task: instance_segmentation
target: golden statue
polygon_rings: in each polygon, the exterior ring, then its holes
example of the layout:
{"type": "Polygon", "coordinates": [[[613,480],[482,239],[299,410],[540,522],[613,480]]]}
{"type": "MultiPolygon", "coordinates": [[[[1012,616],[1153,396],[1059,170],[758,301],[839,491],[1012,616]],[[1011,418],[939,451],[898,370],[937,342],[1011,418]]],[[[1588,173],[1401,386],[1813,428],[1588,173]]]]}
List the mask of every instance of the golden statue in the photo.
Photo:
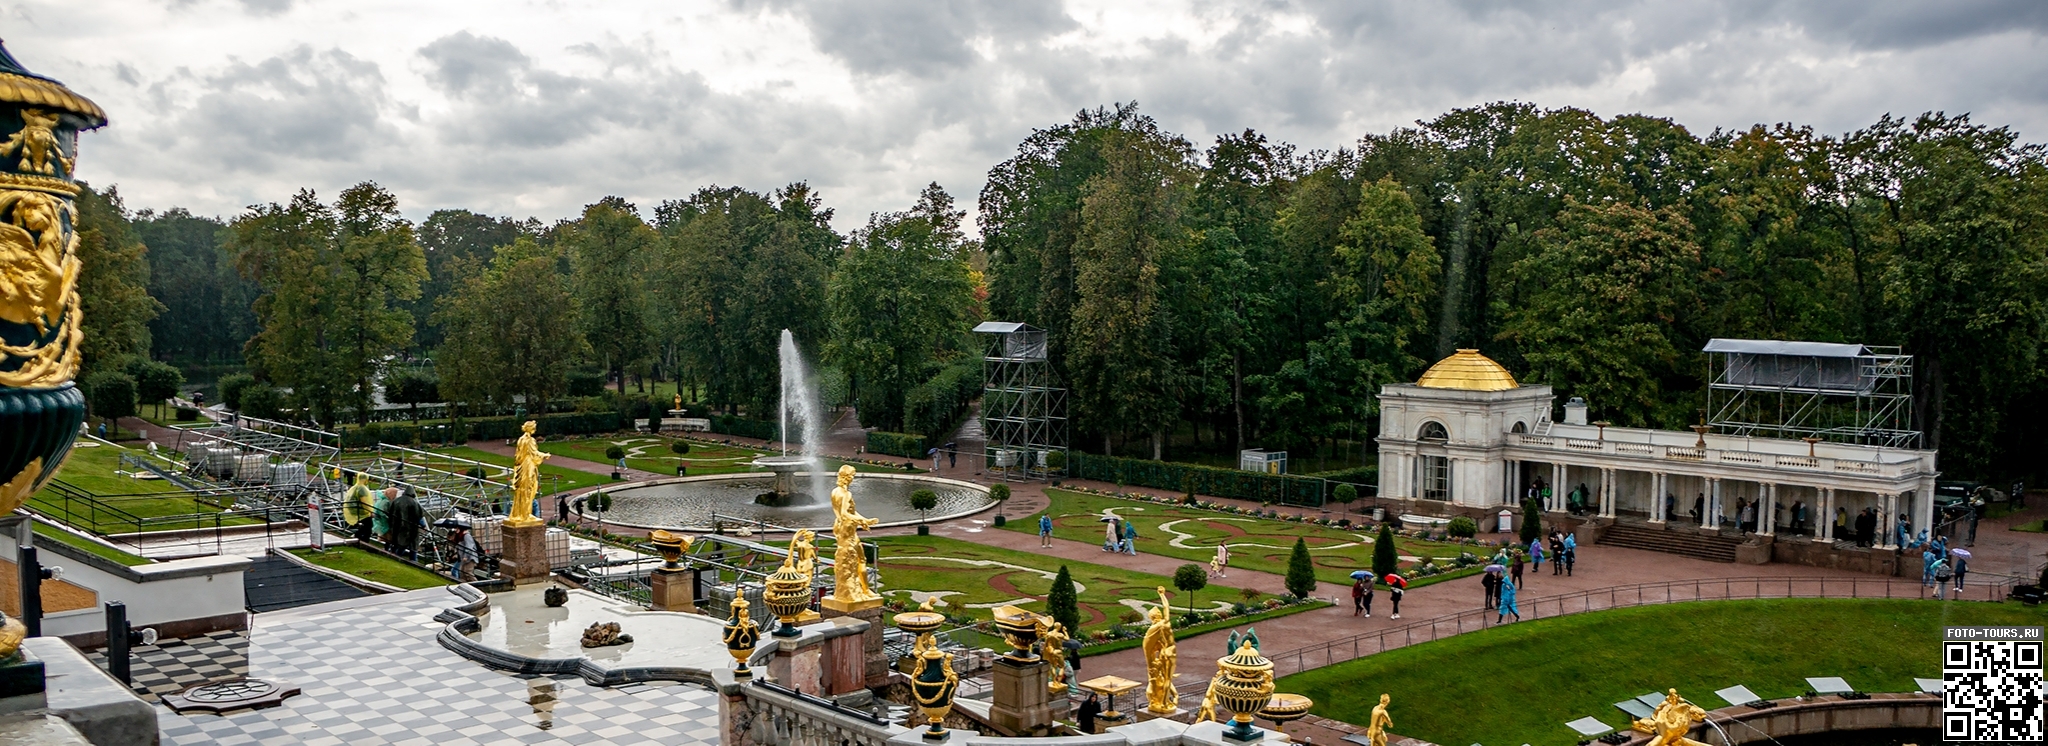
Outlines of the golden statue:
{"type": "Polygon", "coordinates": [[[1042,646],[1041,655],[1049,665],[1048,689],[1053,695],[1063,696],[1068,688],[1072,673],[1066,658],[1065,642],[1070,638],[1064,624],[1041,614],[1038,618],[1039,638],[1042,646]]]}
{"type": "Polygon", "coordinates": [[[867,567],[859,532],[876,526],[879,521],[858,514],[850,488],[856,472],[850,464],[840,467],[837,476],[837,483],[830,496],[835,518],[833,530],[835,541],[835,586],[833,594],[822,604],[834,611],[847,612],[879,606],[882,599],[869,586],[866,576],[867,567]]]}
{"type": "Polygon", "coordinates": [[[1700,742],[1685,737],[1693,725],[1706,719],[1706,714],[1703,709],[1681,698],[1674,689],[1669,689],[1665,701],[1657,707],[1650,718],[1636,720],[1631,724],[1634,730],[1655,735],[1646,746],[1706,746],[1700,742]]]}
{"type": "Polygon", "coordinates": [[[1156,714],[1166,715],[1177,711],[1178,697],[1174,682],[1177,660],[1177,650],[1170,618],[1169,595],[1162,586],[1156,588],[1160,598],[1160,604],[1150,611],[1151,623],[1143,638],[1143,649],[1147,665],[1148,682],[1147,687],[1148,710],[1156,714]]]}
{"type": "Polygon", "coordinates": [[[521,426],[522,434],[516,444],[511,516],[504,523],[507,527],[541,526],[544,522],[533,513],[533,506],[539,487],[538,479],[540,466],[550,455],[539,450],[533,434],[537,426],[535,421],[529,420],[521,426]]]}
{"type": "Polygon", "coordinates": [[[63,155],[59,139],[54,131],[61,122],[57,113],[25,108],[20,111],[25,126],[0,144],[0,156],[21,155],[18,170],[22,172],[56,176],[58,172],[56,166],[62,164],[64,177],[71,177],[74,161],[63,155]]]}
{"type": "Polygon", "coordinates": [[[815,572],[815,564],[817,553],[814,544],[815,531],[809,529],[800,529],[794,534],[788,547],[788,554],[785,560],[785,564],[803,577],[806,584],[810,582],[815,572]]]}
{"type": "Polygon", "coordinates": [[[1210,722],[1221,722],[1221,718],[1217,714],[1217,691],[1218,683],[1217,679],[1212,679],[1204,695],[1193,723],[1210,722]]]}
{"type": "Polygon", "coordinates": [[[1379,697],[1379,703],[1372,709],[1366,735],[1371,746],[1386,746],[1386,728],[1393,726],[1393,722],[1387,712],[1390,696],[1384,693],[1379,697]]]}
{"type": "Polygon", "coordinates": [[[18,344],[0,339],[0,359],[10,357],[23,359],[18,367],[0,372],[0,386],[27,388],[54,387],[72,379],[79,363],[77,349],[81,343],[79,278],[83,267],[78,255],[79,237],[65,227],[77,221],[70,201],[41,191],[0,190],[0,211],[9,217],[0,223],[0,321],[34,327],[34,336],[18,344]]]}

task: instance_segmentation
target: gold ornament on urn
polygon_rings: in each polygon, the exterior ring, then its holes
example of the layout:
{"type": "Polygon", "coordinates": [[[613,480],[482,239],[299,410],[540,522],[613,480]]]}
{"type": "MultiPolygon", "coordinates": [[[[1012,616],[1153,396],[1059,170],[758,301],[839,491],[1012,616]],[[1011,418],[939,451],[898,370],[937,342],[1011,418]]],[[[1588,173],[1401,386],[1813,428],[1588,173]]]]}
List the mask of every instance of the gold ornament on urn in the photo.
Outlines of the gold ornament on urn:
{"type": "Polygon", "coordinates": [[[915,664],[910,672],[912,694],[920,710],[926,716],[928,728],[922,737],[933,740],[942,739],[946,733],[942,723],[951,710],[959,679],[951,664],[953,656],[938,649],[932,634],[945,622],[945,616],[932,610],[932,599],[927,599],[918,610],[899,614],[894,619],[896,626],[917,636],[911,653],[915,664]]]}
{"type": "Polygon", "coordinates": [[[736,665],[732,673],[736,679],[747,679],[751,678],[750,660],[759,638],[759,626],[751,620],[748,609],[750,605],[744,597],[735,597],[731,603],[732,614],[724,630],[723,640],[730,655],[735,659],[736,665]]]}
{"type": "Polygon", "coordinates": [[[782,566],[767,578],[764,585],[763,599],[769,610],[781,622],[772,636],[787,638],[800,636],[797,626],[808,611],[812,596],[811,590],[813,565],[810,555],[814,550],[810,549],[809,538],[813,533],[802,529],[792,540],[789,551],[782,566]]]}
{"type": "Polygon", "coordinates": [[[1257,739],[1262,732],[1252,726],[1253,716],[1267,708],[1273,697],[1274,687],[1271,662],[1261,655],[1249,640],[1243,640],[1235,652],[1218,660],[1218,673],[1211,683],[1216,702],[1234,713],[1232,726],[1225,729],[1224,736],[1229,739],[1247,742],[1257,739]]]}
{"type": "Polygon", "coordinates": [[[995,627],[1013,649],[1005,654],[1004,659],[1020,663],[1038,662],[1039,658],[1030,650],[1039,638],[1039,626],[1038,615],[1012,605],[1006,605],[993,610],[995,627]]]}

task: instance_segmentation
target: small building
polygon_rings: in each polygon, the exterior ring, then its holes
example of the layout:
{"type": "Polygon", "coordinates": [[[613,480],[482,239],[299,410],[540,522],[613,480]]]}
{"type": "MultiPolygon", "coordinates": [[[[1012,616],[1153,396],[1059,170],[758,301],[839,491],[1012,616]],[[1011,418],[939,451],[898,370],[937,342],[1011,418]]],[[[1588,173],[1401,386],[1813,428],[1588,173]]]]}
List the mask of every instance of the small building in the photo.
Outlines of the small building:
{"type": "MultiPolygon", "coordinates": [[[[1687,528],[1701,533],[1739,532],[1737,501],[1773,505],[1775,510],[1758,510],[1756,534],[1771,537],[1803,535],[1819,546],[1832,537],[1832,516],[1845,512],[1853,529],[1855,516],[1866,507],[1878,511],[1877,544],[1887,547],[1896,542],[1896,516],[1908,519],[1915,534],[1931,525],[1937,453],[1915,448],[1719,434],[1702,427],[1690,432],[1608,426],[1586,418],[1599,404],[1575,399],[1565,405],[1565,420],[1556,421],[1553,389],[1547,385],[1520,385],[1508,370],[1475,350],[1463,349],[1431,366],[1414,384],[1386,384],[1380,394],[1380,497],[1403,502],[1409,512],[1434,515],[1468,515],[1488,526],[1501,508],[1550,490],[1544,509],[1569,522],[1567,496],[1584,487],[1587,521],[1597,524],[1632,523],[1663,529],[1687,528]],[[1800,530],[1790,525],[1794,504],[1805,507],[1808,518],[1800,530]]],[[[1782,561],[1793,548],[1775,553],[1782,561]]]]}

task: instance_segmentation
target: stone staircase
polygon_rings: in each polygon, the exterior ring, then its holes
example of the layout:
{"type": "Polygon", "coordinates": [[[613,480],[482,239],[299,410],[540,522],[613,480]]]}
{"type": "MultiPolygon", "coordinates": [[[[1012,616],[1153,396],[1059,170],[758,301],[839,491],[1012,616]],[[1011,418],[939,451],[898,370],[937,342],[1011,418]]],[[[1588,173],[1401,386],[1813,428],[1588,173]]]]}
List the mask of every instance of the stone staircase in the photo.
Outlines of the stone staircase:
{"type": "Polygon", "coordinates": [[[1597,542],[1601,546],[1615,546],[1674,554],[1715,562],[1734,563],[1737,559],[1736,547],[1744,542],[1738,537],[1703,535],[1690,530],[1662,530],[1640,524],[1618,522],[1607,527],[1597,542]]]}

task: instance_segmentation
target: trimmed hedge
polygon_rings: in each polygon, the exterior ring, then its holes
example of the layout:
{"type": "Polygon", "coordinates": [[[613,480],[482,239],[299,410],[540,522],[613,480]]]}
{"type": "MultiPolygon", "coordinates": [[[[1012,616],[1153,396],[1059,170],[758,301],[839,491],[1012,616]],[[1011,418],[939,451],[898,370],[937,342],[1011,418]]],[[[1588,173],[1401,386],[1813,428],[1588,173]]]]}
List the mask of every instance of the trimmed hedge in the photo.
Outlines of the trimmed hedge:
{"type": "Polygon", "coordinates": [[[913,458],[923,458],[928,449],[924,435],[872,431],[867,434],[867,450],[871,452],[913,458]]]}
{"type": "MultiPolygon", "coordinates": [[[[779,422],[774,421],[754,420],[731,415],[722,415],[710,418],[711,432],[765,440],[777,440],[780,428],[779,422]]],[[[788,442],[797,443],[802,441],[802,433],[799,427],[789,434],[788,442]]]]}
{"type": "Polygon", "coordinates": [[[1378,485],[1378,468],[1376,464],[1371,464],[1366,466],[1312,473],[1304,476],[1318,477],[1337,482],[1374,486],[1378,485]]]}
{"type": "Polygon", "coordinates": [[[1322,479],[1283,475],[1273,475],[1192,464],[1103,456],[1076,451],[1071,453],[1067,473],[1076,478],[1178,491],[1191,491],[1212,496],[1307,506],[1321,506],[1324,500],[1322,479]]]}
{"type": "Polygon", "coordinates": [[[903,427],[908,432],[936,439],[950,432],[974,399],[981,395],[983,387],[982,362],[980,358],[970,358],[942,369],[929,380],[905,393],[903,427]]]}

